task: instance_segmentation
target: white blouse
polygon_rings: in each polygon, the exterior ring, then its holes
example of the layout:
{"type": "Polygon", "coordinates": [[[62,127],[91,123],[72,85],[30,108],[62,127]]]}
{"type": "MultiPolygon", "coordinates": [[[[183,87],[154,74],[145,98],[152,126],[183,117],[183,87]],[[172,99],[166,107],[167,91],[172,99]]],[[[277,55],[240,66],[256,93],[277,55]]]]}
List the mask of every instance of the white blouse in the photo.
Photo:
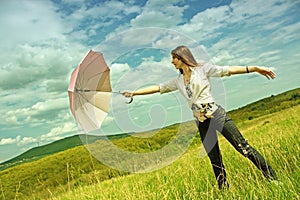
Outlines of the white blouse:
{"type": "Polygon", "coordinates": [[[190,67],[191,71],[190,87],[192,92],[192,97],[189,97],[186,91],[186,84],[185,86],[183,75],[181,74],[177,77],[169,81],[160,84],[160,92],[161,94],[178,90],[187,100],[191,109],[193,104],[199,105],[207,103],[216,103],[211,93],[210,77],[216,77],[229,76],[228,70],[229,66],[217,66],[211,63],[206,63],[202,65],[197,67],[190,67]]]}

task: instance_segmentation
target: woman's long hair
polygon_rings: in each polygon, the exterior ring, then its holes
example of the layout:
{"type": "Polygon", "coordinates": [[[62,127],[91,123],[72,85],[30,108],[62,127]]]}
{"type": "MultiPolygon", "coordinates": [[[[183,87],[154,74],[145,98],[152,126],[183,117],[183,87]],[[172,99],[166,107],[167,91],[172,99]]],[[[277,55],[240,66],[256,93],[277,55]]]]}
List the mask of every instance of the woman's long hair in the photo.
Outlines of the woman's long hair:
{"type": "Polygon", "coordinates": [[[184,46],[180,46],[176,47],[173,51],[172,49],[171,54],[179,59],[184,63],[191,67],[196,67],[198,65],[194,57],[188,47],[184,46]]]}

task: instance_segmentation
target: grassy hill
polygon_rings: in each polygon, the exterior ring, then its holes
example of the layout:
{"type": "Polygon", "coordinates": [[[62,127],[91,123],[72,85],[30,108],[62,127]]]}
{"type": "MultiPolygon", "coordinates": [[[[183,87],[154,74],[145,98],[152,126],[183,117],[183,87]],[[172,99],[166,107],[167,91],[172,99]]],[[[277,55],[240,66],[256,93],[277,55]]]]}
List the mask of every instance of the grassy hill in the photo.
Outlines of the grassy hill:
{"type": "Polygon", "coordinates": [[[220,146],[223,153],[223,159],[227,171],[230,187],[227,191],[220,192],[215,186],[214,176],[208,158],[199,156],[201,149],[201,145],[194,145],[179,159],[170,165],[160,170],[142,174],[134,174],[104,181],[93,185],[83,185],[66,191],[62,193],[54,194],[50,199],[57,200],[72,199],[76,200],[93,199],[117,200],[122,199],[130,199],[154,200],[158,199],[167,200],[171,199],[178,200],[222,199],[223,200],[244,199],[255,200],[289,200],[300,199],[300,169],[299,162],[300,138],[299,134],[300,126],[300,105],[298,105],[267,116],[259,117],[247,122],[240,128],[244,135],[254,147],[260,151],[268,160],[276,171],[283,184],[280,187],[267,181],[260,172],[252,163],[236,152],[224,138],[220,136],[220,146]]]}
{"type": "Polygon", "coordinates": [[[247,105],[241,108],[234,110],[230,111],[229,114],[235,121],[237,123],[243,122],[249,120],[265,115],[271,114],[291,107],[300,104],[300,88],[298,88],[276,95],[271,95],[270,97],[266,98],[260,100],[247,105]]]}
{"type": "Polygon", "coordinates": [[[79,136],[71,136],[73,137],[68,137],[58,141],[56,141],[50,144],[44,145],[39,147],[35,147],[29,150],[14,158],[4,162],[0,164],[0,170],[3,170],[10,167],[18,165],[23,163],[30,162],[40,159],[49,155],[57,153],[76,146],[83,145],[79,136]]]}
{"type": "MultiPolygon", "coordinates": [[[[172,164],[160,170],[144,174],[131,174],[109,168],[90,155],[87,149],[79,143],[79,138],[71,137],[56,143],[60,149],[53,146],[43,147],[33,149],[12,162],[17,162],[18,159],[35,158],[39,159],[0,171],[0,199],[43,199],[47,198],[60,199],[128,199],[170,199],[208,199],[212,196],[217,198],[223,199],[213,186],[214,182],[212,170],[207,159],[199,158],[199,150],[200,144],[198,136],[194,139],[189,149],[182,157],[172,164]]],[[[259,101],[231,112],[230,113],[248,140],[267,157],[278,172],[287,189],[283,189],[279,191],[264,180],[259,172],[246,160],[234,151],[221,136],[220,140],[221,148],[225,153],[224,158],[231,185],[230,192],[226,193],[224,199],[239,199],[245,196],[249,199],[258,199],[261,195],[268,199],[298,199],[300,173],[298,164],[299,154],[294,154],[300,150],[299,129],[300,113],[300,90],[297,89],[259,101]]],[[[176,124],[157,131],[140,133],[143,137],[125,135],[121,137],[111,138],[112,142],[120,148],[136,152],[150,152],[161,148],[175,139],[182,137],[186,140],[190,139],[189,135],[194,135],[197,131],[193,122],[188,122],[180,125],[176,124]],[[178,135],[178,129],[185,134],[178,135]]],[[[103,141],[95,139],[95,144],[103,141]]]]}
{"type": "MultiPolygon", "coordinates": [[[[15,166],[26,163],[35,161],[50,155],[67,150],[68,149],[83,145],[84,144],[89,144],[95,142],[95,141],[103,139],[104,138],[100,136],[86,135],[76,135],[74,136],[66,137],[66,138],[53,142],[49,144],[37,147],[35,147],[27,151],[16,157],[6,161],[0,164],[0,171],[15,166]]],[[[121,135],[108,136],[108,138],[114,139],[128,137],[128,134],[119,134],[121,135]]]]}

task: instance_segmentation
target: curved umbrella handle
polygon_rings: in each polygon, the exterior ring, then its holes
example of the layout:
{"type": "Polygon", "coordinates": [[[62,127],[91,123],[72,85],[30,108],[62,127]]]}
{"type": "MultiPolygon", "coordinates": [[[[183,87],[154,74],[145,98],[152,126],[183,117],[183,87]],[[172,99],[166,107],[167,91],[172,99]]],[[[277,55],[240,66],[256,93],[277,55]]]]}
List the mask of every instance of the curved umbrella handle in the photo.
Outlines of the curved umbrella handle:
{"type": "Polygon", "coordinates": [[[130,100],[124,103],[128,104],[132,103],[133,99],[133,97],[130,97],[130,100]]]}
{"type": "MultiPolygon", "coordinates": [[[[128,101],[124,103],[129,104],[133,102],[133,97],[132,96],[127,98],[130,98],[129,101],[128,101]]],[[[119,91],[117,92],[113,92],[112,90],[112,93],[122,94],[123,93],[119,91]]]]}

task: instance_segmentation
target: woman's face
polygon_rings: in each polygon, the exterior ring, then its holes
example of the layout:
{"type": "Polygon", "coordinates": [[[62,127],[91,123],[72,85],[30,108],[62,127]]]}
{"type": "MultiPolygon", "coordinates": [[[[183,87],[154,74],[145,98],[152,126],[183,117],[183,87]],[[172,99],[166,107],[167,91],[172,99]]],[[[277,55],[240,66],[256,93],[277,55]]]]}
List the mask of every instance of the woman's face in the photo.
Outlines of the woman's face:
{"type": "Polygon", "coordinates": [[[172,63],[175,67],[176,69],[180,69],[183,63],[179,58],[173,55],[172,56],[172,63]]]}

